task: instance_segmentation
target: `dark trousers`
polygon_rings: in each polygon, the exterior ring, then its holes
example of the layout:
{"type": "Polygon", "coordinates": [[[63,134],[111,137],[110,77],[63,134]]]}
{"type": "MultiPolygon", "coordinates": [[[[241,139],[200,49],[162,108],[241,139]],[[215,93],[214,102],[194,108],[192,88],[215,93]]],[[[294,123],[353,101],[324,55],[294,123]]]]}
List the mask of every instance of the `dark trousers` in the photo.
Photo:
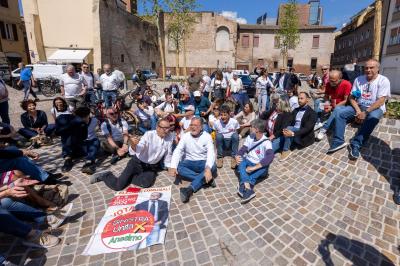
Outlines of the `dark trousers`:
{"type": "Polygon", "coordinates": [[[0,116],[2,120],[3,123],[10,124],[9,109],[8,101],[7,101],[0,103],[0,116]]]}
{"type": "Polygon", "coordinates": [[[110,175],[102,177],[99,179],[104,182],[108,187],[116,191],[124,190],[129,184],[133,184],[144,188],[151,187],[154,183],[156,178],[157,172],[160,169],[159,164],[152,165],[141,162],[135,155],[129,161],[119,177],[115,177],[114,175],[110,175]]]}
{"type": "MultiPolygon", "coordinates": [[[[18,133],[24,137],[24,138],[29,139],[30,139],[38,135],[39,134],[35,131],[31,129],[26,128],[22,128],[18,130],[18,133]]],[[[46,136],[50,136],[54,133],[56,128],[54,124],[49,124],[44,130],[44,132],[46,136]]]]}

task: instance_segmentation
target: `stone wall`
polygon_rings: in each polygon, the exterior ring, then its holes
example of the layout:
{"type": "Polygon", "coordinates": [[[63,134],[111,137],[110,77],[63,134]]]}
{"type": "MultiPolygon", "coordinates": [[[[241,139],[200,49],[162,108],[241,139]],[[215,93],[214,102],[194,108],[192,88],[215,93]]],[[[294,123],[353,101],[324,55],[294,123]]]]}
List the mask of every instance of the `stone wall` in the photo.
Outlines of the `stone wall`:
{"type": "MultiPolygon", "coordinates": [[[[108,63],[115,67],[119,67],[125,74],[132,74],[137,67],[148,69],[152,68],[157,69],[160,67],[160,59],[157,40],[157,30],[155,26],[150,23],[144,21],[139,17],[124,10],[117,8],[115,1],[106,0],[104,1],[99,1],[99,18],[101,41],[100,39],[101,59],[101,64],[108,63]]],[[[98,64],[94,67],[100,67],[98,64]]]]}

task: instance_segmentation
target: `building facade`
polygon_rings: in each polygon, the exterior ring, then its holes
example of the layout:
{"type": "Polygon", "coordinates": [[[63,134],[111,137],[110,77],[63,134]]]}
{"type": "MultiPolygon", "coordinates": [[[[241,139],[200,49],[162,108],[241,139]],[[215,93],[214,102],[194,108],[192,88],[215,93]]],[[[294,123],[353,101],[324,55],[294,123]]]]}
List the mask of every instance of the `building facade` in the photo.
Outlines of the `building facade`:
{"type": "Polygon", "coordinates": [[[24,38],[25,27],[23,23],[19,12],[18,1],[12,0],[0,0],[0,51],[5,57],[9,65],[12,69],[16,68],[17,64],[20,62],[28,63],[28,58],[24,38]]]}
{"type": "MultiPolygon", "coordinates": [[[[72,0],[22,0],[30,54],[32,62],[47,61],[55,61],[61,63],[78,63],[86,62],[90,64],[93,69],[100,68],[104,63],[109,63],[128,74],[133,73],[136,67],[158,69],[160,62],[157,41],[157,32],[156,27],[128,11],[126,2],[121,0],[92,0],[88,1],[72,0]]],[[[132,10],[136,7],[129,6],[128,10],[132,10]]],[[[130,1],[130,5],[136,1],[130,1]]]]}
{"type": "MultiPolygon", "coordinates": [[[[203,68],[211,72],[218,68],[224,68],[229,67],[237,69],[243,69],[252,70],[259,64],[267,66],[270,71],[277,71],[282,65],[295,67],[297,72],[309,73],[320,68],[321,65],[330,64],[330,56],[333,51],[334,33],[335,27],[325,26],[300,26],[300,43],[295,50],[289,50],[289,55],[288,62],[283,62],[276,40],[276,34],[279,29],[279,25],[247,24],[239,24],[216,13],[212,12],[199,12],[194,14],[197,21],[189,38],[186,43],[186,68],[195,68],[199,73],[203,68]]],[[[177,53],[175,48],[168,36],[168,21],[165,24],[165,42],[166,66],[174,75],[177,62],[177,53]]],[[[183,68],[183,50],[179,56],[179,67],[183,68]]],[[[179,74],[183,74],[182,69],[179,74]]]]}
{"type": "MultiPolygon", "coordinates": [[[[341,33],[336,36],[334,52],[332,56],[331,63],[334,68],[343,68],[345,64],[354,63],[363,66],[368,59],[374,56],[375,33],[374,29],[375,9],[375,4],[370,5],[351,18],[351,21],[346,26],[341,29],[341,33]]],[[[387,18],[390,0],[383,0],[381,26],[381,33],[385,32],[387,18]]],[[[381,47],[383,43],[383,36],[381,39],[381,44],[377,44],[381,47]]]]}
{"type": "MultiPolygon", "coordinates": [[[[297,4],[297,13],[299,25],[300,27],[314,25],[322,25],[322,18],[323,12],[322,14],[323,9],[321,5],[320,4],[320,0],[311,0],[306,4],[297,4]]],[[[281,23],[281,18],[283,17],[286,4],[280,4],[278,12],[278,16],[277,21],[279,26],[281,23]]]]}
{"type": "Polygon", "coordinates": [[[391,85],[391,92],[396,94],[400,94],[400,0],[391,0],[390,6],[387,18],[387,24],[383,46],[383,49],[381,63],[381,73],[389,78],[391,85]]]}

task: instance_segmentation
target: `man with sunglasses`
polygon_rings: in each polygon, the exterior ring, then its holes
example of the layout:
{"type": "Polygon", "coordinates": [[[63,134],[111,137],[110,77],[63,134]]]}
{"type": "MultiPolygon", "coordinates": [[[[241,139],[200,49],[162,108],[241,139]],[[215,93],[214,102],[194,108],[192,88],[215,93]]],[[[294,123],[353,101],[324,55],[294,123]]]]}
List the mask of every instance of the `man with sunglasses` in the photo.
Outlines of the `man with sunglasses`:
{"type": "Polygon", "coordinates": [[[170,125],[167,119],[162,119],[158,121],[156,130],[147,131],[140,139],[135,136],[131,137],[129,151],[132,157],[131,158],[119,177],[114,176],[111,171],[107,171],[93,175],[90,180],[92,184],[103,180],[108,187],[116,191],[124,190],[130,183],[144,188],[152,186],[156,180],[157,172],[161,170],[164,166],[169,167],[171,162],[172,152],[173,137],[170,133],[170,125]]]}
{"type": "Polygon", "coordinates": [[[89,66],[87,63],[83,63],[82,66],[82,70],[80,74],[84,79],[86,81],[87,87],[85,99],[85,101],[90,103],[94,105],[95,103],[96,105],[97,96],[96,98],[95,88],[98,81],[96,76],[89,70],[89,66]]]}
{"type": "Polygon", "coordinates": [[[349,158],[353,160],[359,159],[361,146],[366,143],[371,134],[386,110],[385,105],[386,100],[390,97],[390,81],[384,76],[379,74],[379,62],[374,59],[369,59],[365,65],[365,74],[357,78],[354,82],[350,97],[350,105],[337,107],[337,109],[334,121],[335,125],[335,129],[330,148],[327,153],[333,153],[347,146],[349,150],[349,158]],[[349,146],[345,141],[344,136],[346,123],[354,120],[361,125],[361,126],[354,137],[351,140],[349,146]]]}
{"type": "MultiPolygon", "coordinates": [[[[342,73],[337,70],[331,70],[329,76],[329,81],[326,85],[325,94],[325,101],[330,101],[330,109],[336,110],[336,106],[344,106],[346,103],[351,91],[352,87],[351,83],[349,81],[342,79],[342,73]]],[[[331,126],[334,120],[336,112],[334,110],[326,121],[325,121],[316,138],[318,140],[322,140],[331,126]]]]}

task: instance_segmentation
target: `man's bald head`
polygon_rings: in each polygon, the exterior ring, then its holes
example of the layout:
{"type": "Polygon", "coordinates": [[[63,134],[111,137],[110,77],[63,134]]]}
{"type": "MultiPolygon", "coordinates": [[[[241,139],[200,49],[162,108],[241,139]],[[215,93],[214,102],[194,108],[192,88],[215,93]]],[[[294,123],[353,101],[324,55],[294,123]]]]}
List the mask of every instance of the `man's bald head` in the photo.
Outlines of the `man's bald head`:
{"type": "Polygon", "coordinates": [[[338,70],[331,70],[329,73],[329,77],[332,78],[330,77],[337,79],[341,79],[342,77],[342,72],[338,70]]]}

